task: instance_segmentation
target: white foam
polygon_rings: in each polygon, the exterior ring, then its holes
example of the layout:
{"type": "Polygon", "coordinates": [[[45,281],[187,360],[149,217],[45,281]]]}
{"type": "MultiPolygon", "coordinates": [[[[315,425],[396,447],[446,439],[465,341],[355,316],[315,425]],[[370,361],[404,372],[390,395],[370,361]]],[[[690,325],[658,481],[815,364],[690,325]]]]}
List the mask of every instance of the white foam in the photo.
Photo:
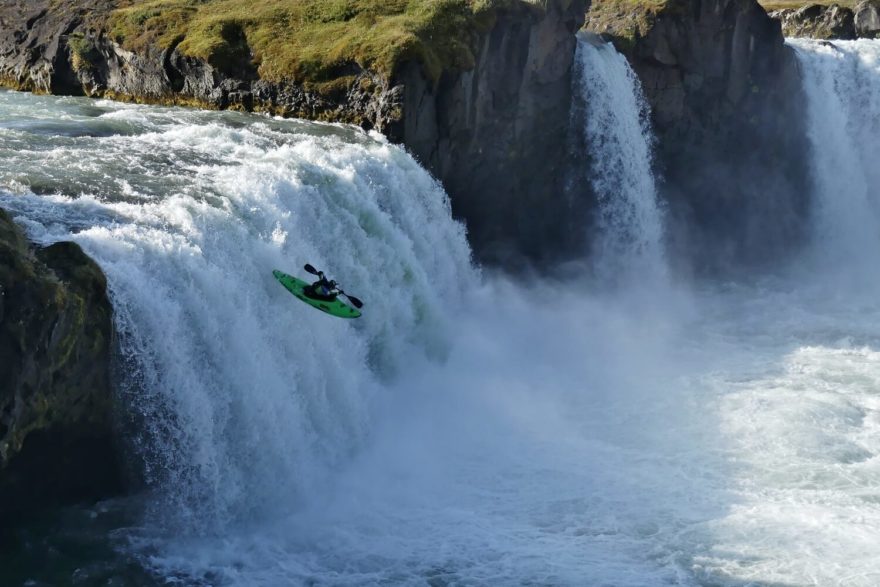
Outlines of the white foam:
{"type": "MultiPolygon", "coordinates": [[[[92,195],[39,197],[28,194],[3,196],[3,204],[24,217],[33,236],[45,242],[72,238],[97,260],[107,273],[126,362],[129,405],[146,429],[141,441],[162,514],[180,531],[220,527],[232,521],[292,507],[323,470],[349,455],[368,431],[370,397],[410,352],[444,353],[443,316],[475,279],[462,227],[451,220],[447,198],[438,184],[401,149],[353,130],[321,127],[309,135],[310,126],[170,109],[121,108],[119,118],[136,117],[140,132],[102,137],[38,139],[3,166],[5,175],[25,171],[30,182],[49,174],[48,183],[72,190],[88,183],[92,195]],[[270,274],[274,267],[298,275],[305,261],[324,269],[367,304],[364,317],[355,323],[331,319],[292,298],[270,274]],[[46,171],[47,159],[65,162],[46,171]]],[[[107,116],[77,120],[86,130],[107,116]]]]}

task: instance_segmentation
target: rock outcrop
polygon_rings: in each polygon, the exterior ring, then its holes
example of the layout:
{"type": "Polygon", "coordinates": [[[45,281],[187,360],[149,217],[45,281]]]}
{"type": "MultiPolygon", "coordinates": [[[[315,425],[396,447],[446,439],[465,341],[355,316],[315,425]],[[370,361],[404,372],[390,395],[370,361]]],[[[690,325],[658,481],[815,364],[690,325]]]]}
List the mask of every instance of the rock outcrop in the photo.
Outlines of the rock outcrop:
{"type": "Polygon", "coordinates": [[[484,259],[512,263],[519,253],[534,259],[562,252],[570,243],[574,231],[564,226],[569,204],[562,195],[567,157],[565,140],[570,122],[571,78],[577,31],[583,23],[586,4],[581,0],[546,0],[539,6],[516,2],[498,15],[492,27],[480,38],[474,68],[444,77],[435,88],[423,79],[416,64],[409,64],[397,78],[403,89],[403,122],[398,137],[444,184],[452,199],[453,213],[467,220],[471,243],[484,259]]]}
{"type": "Polygon", "coordinates": [[[709,268],[725,262],[754,264],[777,258],[802,238],[809,186],[808,155],[800,81],[795,54],[785,45],[779,22],[770,18],[756,0],[674,0],[633,10],[631,4],[614,0],[597,0],[588,16],[587,27],[612,39],[627,56],[640,79],[652,109],[663,192],[672,212],[674,244],[685,249],[709,268]]]}
{"type": "Polygon", "coordinates": [[[864,0],[856,5],[854,17],[855,32],[857,37],[873,39],[880,37],[880,0],[864,0]]]}
{"type": "Polygon", "coordinates": [[[860,38],[874,39],[880,36],[880,0],[864,0],[856,5],[854,9],[836,4],[827,5],[817,4],[810,4],[794,9],[782,9],[771,12],[770,16],[781,21],[784,34],[788,37],[802,37],[829,40],[850,40],[860,38]]]}
{"type": "Polygon", "coordinates": [[[797,9],[784,9],[769,13],[771,17],[780,20],[785,37],[801,37],[821,39],[832,39],[851,40],[857,38],[857,33],[854,13],[851,9],[835,4],[828,5],[816,4],[810,4],[797,9]]]}
{"type": "Polygon", "coordinates": [[[51,504],[92,499],[117,493],[122,487],[121,470],[117,463],[112,425],[113,401],[109,371],[113,333],[110,304],[106,295],[106,279],[95,263],[74,243],[64,242],[33,250],[7,214],[0,209],[0,520],[51,504]]]}
{"type": "Polygon", "coordinates": [[[337,69],[338,78],[313,85],[263,79],[249,57],[247,42],[241,30],[228,32],[229,53],[242,57],[213,63],[182,53],[180,37],[166,47],[150,43],[136,50],[125,49],[107,29],[107,16],[119,3],[114,0],[78,0],[61,4],[46,0],[0,0],[0,81],[10,87],[37,92],[97,96],[146,102],[262,111],[311,119],[352,123],[383,132],[394,141],[402,143],[438,177],[450,194],[454,214],[466,222],[474,250],[485,260],[514,264],[521,255],[535,259],[559,251],[568,238],[553,221],[565,211],[561,177],[565,158],[564,136],[568,125],[572,66],[576,31],[581,27],[588,0],[492,0],[470,35],[470,57],[433,77],[418,58],[403,58],[387,76],[350,61],[337,69]]]}

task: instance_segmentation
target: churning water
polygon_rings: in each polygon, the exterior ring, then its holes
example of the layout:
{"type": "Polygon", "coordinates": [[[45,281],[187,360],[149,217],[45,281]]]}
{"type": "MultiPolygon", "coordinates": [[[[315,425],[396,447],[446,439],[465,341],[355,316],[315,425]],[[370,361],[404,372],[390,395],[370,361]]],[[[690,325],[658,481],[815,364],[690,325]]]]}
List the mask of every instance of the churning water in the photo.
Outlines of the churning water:
{"type": "MultiPolygon", "coordinates": [[[[134,563],[156,584],[207,585],[786,585],[875,586],[880,580],[880,306],[876,290],[840,287],[812,257],[780,278],[753,283],[644,284],[630,278],[613,288],[589,279],[525,283],[479,272],[471,265],[462,227],[450,218],[445,193],[402,149],[349,128],[248,116],[0,93],[0,206],[10,209],[36,241],[77,240],[107,271],[126,362],[122,401],[137,417],[132,458],[143,464],[150,482],[145,494],[126,503],[132,513],[100,536],[117,558],[98,564],[84,555],[74,575],[79,584],[104,584],[134,563]],[[294,273],[306,261],[327,270],[367,304],[364,320],[336,321],[294,300],[271,277],[273,267],[294,273]]],[[[662,258],[662,221],[650,172],[650,137],[632,113],[639,112],[638,89],[624,62],[605,49],[580,49],[579,63],[633,101],[597,102],[591,112],[604,119],[608,161],[644,157],[612,175],[624,195],[606,206],[624,216],[604,226],[609,250],[628,250],[627,230],[662,258]],[[630,109],[619,120],[601,109],[630,109]]],[[[825,213],[821,188],[816,193],[817,239],[853,228],[825,213]]],[[[876,259],[877,251],[863,248],[835,265],[837,275],[876,259]]],[[[35,564],[13,576],[48,581],[44,565],[35,564]]],[[[879,230],[873,215],[849,219],[868,235],[879,230]]],[[[874,203],[878,189],[868,181],[860,198],[874,203]]],[[[854,153],[867,159],[866,145],[853,138],[854,153]]],[[[632,256],[615,257],[626,272],[632,256]]],[[[100,521],[109,505],[92,511],[100,521]]]]}

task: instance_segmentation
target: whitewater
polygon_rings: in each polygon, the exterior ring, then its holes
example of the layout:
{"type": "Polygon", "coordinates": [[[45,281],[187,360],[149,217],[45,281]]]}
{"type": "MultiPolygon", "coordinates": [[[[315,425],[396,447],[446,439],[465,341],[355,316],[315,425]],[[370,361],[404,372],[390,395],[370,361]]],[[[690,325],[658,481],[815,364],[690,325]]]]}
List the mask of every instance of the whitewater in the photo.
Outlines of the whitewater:
{"type": "MultiPolygon", "coordinates": [[[[805,75],[815,160],[814,245],[792,266],[750,282],[677,280],[666,266],[664,214],[651,164],[652,140],[637,79],[611,47],[580,40],[574,84],[581,92],[604,88],[584,105],[592,119],[571,125],[592,161],[584,173],[601,199],[593,265],[575,278],[520,280],[477,267],[442,189],[403,149],[353,128],[253,116],[0,92],[0,201],[39,243],[74,239],[106,270],[120,341],[120,401],[125,409],[130,458],[142,468],[146,486],[137,496],[91,506],[50,530],[28,529],[36,544],[68,553],[70,569],[81,584],[134,581],[158,585],[817,585],[866,586],[880,583],[880,301],[865,271],[877,253],[861,246],[879,233],[870,133],[833,134],[813,114],[832,100],[856,100],[875,108],[878,43],[837,44],[841,55],[813,42],[795,42],[805,75]],[[293,299],[271,276],[274,267],[295,274],[306,261],[326,271],[367,304],[363,320],[334,320],[293,299]],[[863,190],[830,190],[838,150],[818,149],[832,140],[848,141],[850,177],[863,190]],[[850,58],[863,83],[845,87],[822,76],[850,58]],[[835,199],[844,191],[862,208],[852,215],[835,199]]],[[[0,565],[0,583],[51,582],[46,564],[34,558],[32,564],[0,565]]],[[[844,110],[842,123],[859,129],[858,110],[844,110]]]]}

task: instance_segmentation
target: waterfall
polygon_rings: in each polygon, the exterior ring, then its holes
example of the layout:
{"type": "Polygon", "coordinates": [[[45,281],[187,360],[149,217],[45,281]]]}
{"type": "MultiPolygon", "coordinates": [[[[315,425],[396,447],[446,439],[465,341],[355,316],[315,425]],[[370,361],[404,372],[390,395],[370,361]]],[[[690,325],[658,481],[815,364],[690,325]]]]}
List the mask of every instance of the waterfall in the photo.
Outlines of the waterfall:
{"type": "Polygon", "coordinates": [[[663,247],[663,214],[659,204],[652,166],[653,136],[649,120],[650,112],[637,78],[624,57],[610,44],[603,43],[593,36],[581,33],[578,38],[574,79],[572,127],[578,135],[577,141],[585,146],[590,161],[587,176],[598,199],[598,233],[594,241],[594,256],[598,274],[606,279],[621,272],[643,278],[650,276],[658,279],[665,273],[666,265],[663,247]]]}
{"type": "Polygon", "coordinates": [[[880,246],[880,232],[877,228],[880,217],[880,169],[875,158],[880,151],[880,41],[866,40],[837,42],[833,43],[796,39],[787,42],[795,48],[801,66],[808,109],[808,133],[812,149],[813,182],[815,186],[813,222],[818,253],[831,264],[852,263],[862,259],[873,261],[880,246]]]}
{"type": "MultiPolygon", "coordinates": [[[[880,304],[874,288],[847,288],[821,270],[810,283],[796,272],[769,279],[704,281],[677,300],[677,284],[666,282],[662,205],[658,205],[645,103],[627,63],[612,48],[579,40],[572,124],[587,157],[582,176],[598,199],[594,278],[567,282],[477,273],[460,224],[452,220],[445,192],[406,152],[380,137],[348,127],[253,116],[0,92],[0,201],[38,242],[74,239],[106,270],[123,357],[123,398],[151,486],[145,494],[83,507],[84,515],[22,534],[21,547],[35,561],[21,572],[0,560],[0,584],[288,585],[742,585],[877,585],[880,512],[877,483],[880,454],[880,304]],[[274,268],[302,276],[306,261],[320,268],[365,302],[364,318],[349,322],[329,317],[292,298],[271,276],[274,268]],[[95,553],[94,542],[115,548],[107,563],[95,553]]],[[[817,180],[823,181],[814,215],[820,248],[872,262],[874,240],[877,133],[875,43],[825,45],[796,41],[807,83],[817,180]]]]}
{"type": "Polygon", "coordinates": [[[448,198],[435,180],[401,149],[381,138],[347,127],[175,109],[156,109],[54,99],[62,114],[33,107],[25,94],[1,93],[4,110],[13,122],[4,128],[2,175],[10,191],[0,193],[0,204],[15,213],[38,241],[76,240],[106,271],[122,349],[126,402],[144,427],[138,440],[161,511],[183,530],[211,527],[292,506],[323,470],[352,452],[368,431],[370,397],[412,352],[443,356],[445,313],[476,278],[462,226],[451,219],[448,198]],[[364,317],[353,323],[329,317],[296,300],[272,277],[273,268],[304,277],[303,263],[314,264],[366,303],[364,317]]]}

